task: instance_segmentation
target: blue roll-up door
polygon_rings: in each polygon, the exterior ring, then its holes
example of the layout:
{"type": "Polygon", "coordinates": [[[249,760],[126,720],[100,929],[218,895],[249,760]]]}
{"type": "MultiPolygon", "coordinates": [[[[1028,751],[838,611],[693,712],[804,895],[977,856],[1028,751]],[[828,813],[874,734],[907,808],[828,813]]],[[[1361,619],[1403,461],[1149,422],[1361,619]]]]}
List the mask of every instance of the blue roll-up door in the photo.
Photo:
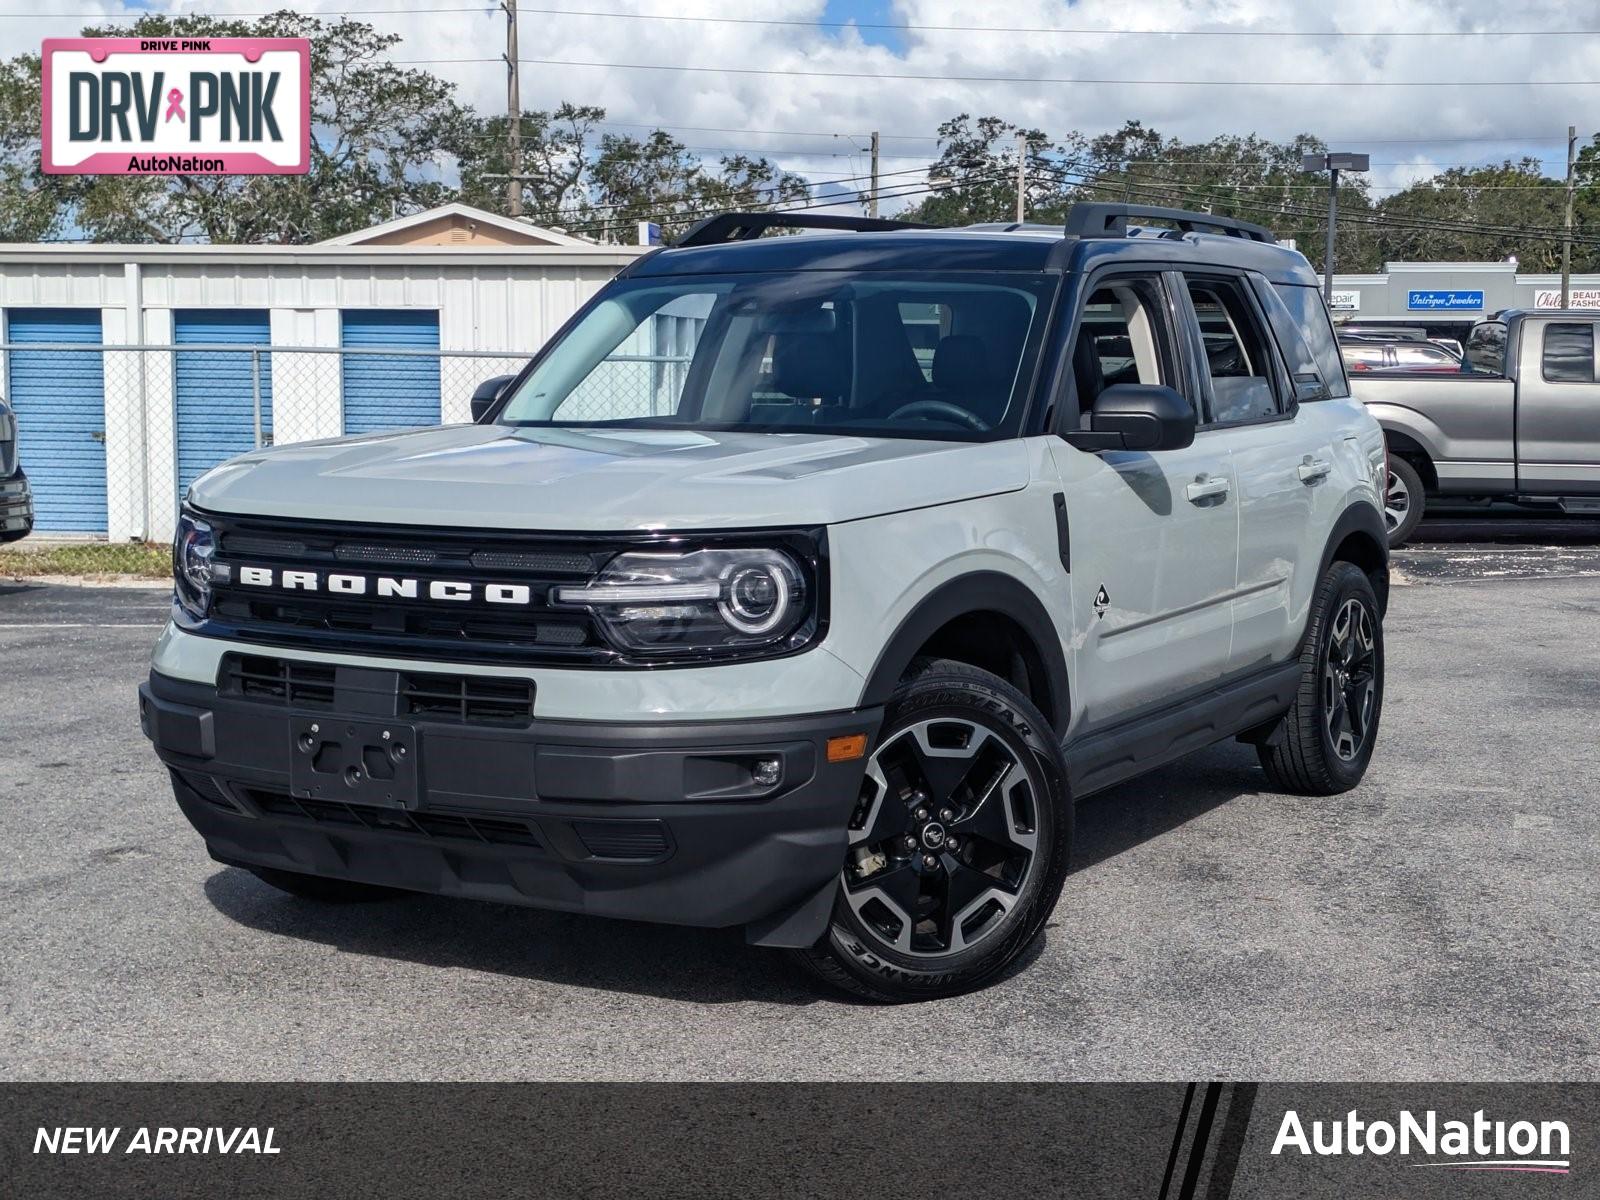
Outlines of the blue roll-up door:
{"type": "Polygon", "coordinates": [[[178,496],[184,496],[193,480],[223,461],[256,448],[255,373],[259,369],[262,444],[269,444],[272,425],[271,353],[253,354],[250,347],[270,347],[270,319],[265,310],[181,310],[174,312],[174,342],[179,345],[210,344],[240,345],[240,350],[185,351],[175,354],[178,496]]]}
{"type": "MultiPolygon", "coordinates": [[[[107,528],[104,369],[101,352],[12,349],[8,355],[7,382],[19,425],[20,462],[31,482],[36,506],[35,529],[41,532],[105,532],[107,528]]],[[[66,343],[94,346],[103,341],[99,309],[11,309],[7,315],[6,333],[9,343],[66,343]]]]}
{"type": "MultiPolygon", "coordinates": [[[[441,419],[440,363],[437,356],[390,355],[371,353],[342,354],[343,427],[347,435],[438,424],[441,419]]],[[[375,349],[392,348],[437,350],[439,346],[439,321],[437,312],[413,310],[358,310],[343,313],[342,345],[347,348],[375,349]]]]}

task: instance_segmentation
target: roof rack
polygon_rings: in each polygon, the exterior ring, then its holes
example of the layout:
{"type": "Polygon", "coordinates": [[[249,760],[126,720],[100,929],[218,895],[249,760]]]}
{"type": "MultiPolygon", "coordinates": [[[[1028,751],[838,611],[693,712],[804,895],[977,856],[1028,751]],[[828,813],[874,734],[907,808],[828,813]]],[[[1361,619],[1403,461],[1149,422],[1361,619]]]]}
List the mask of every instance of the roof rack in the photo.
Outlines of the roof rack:
{"type": "Polygon", "coordinates": [[[769,229],[823,229],[858,232],[866,232],[932,228],[925,224],[895,220],[844,215],[773,212],[730,212],[706,218],[691,227],[674,243],[675,247],[701,246],[749,240],[759,237],[769,229]]]}
{"type": "Polygon", "coordinates": [[[1228,217],[1186,210],[1151,206],[1096,202],[1075,204],[1068,213],[1065,228],[1066,235],[1084,238],[1124,238],[1129,236],[1129,218],[1168,221],[1183,233],[1210,232],[1272,244],[1277,240],[1272,231],[1263,226],[1228,217]]]}

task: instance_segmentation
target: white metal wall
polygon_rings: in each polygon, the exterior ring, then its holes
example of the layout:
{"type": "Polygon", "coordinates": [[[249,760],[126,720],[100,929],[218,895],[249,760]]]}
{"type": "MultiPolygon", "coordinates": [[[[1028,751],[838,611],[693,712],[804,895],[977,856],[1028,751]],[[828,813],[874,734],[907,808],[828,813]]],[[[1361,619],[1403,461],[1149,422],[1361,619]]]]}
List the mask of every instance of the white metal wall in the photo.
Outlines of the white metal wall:
{"type": "MultiPolygon", "coordinates": [[[[628,247],[450,248],[416,247],[138,247],[0,245],[0,309],[74,307],[101,309],[104,345],[171,345],[174,310],[219,307],[268,309],[273,346],[340,346],[341,312],[352,309],[425,308],[440,312],[440,351],[534,351],[641,250],[628,247]]],[[[167,536],[175,521],[175,405],[170,354],[142,355],[140,369],[106,372],[107,480],[111,540],[167,536]]],[[[342,424],[338,355],[275,355],[275,442],[340,436],[342,424]]],[[[471,387],[456,376],[441,398],[445,422],[468,421],[471,387]]],[[[503,361],[484,359],[481,378],[504,373],[503,361]]]]}

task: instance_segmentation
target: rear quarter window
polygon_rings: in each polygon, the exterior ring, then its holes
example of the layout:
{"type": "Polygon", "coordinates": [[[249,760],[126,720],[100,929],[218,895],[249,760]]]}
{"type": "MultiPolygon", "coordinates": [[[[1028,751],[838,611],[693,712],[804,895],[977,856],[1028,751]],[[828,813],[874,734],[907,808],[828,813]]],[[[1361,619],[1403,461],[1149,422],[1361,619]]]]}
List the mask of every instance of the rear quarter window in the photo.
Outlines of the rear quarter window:
{"type": "Polygon", "coordinates": [[[1295,321],[1300,335],[1315,360],[1324,385],[1331,396],[1342,397],[1350,395],[1343,360],[1321,292],[1316,287],[1307,285],[1274,284],[1273,288],[1295,321]]]}

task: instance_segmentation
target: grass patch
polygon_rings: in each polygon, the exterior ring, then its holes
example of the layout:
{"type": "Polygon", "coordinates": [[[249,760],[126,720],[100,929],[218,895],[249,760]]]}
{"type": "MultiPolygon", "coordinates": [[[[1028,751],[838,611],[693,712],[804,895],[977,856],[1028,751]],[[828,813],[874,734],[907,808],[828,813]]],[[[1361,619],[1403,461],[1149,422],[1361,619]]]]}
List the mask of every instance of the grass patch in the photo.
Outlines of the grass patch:
{"type": "Polygon", "coordinates": [[[169,543],[134,543],[115,544],[93,543],[49,546],[25,549],[0,547],[0,577],[23,578],[46,575],[95,576],[149,579],[170,579],[172,571],[172,549],[169,543]]]}

